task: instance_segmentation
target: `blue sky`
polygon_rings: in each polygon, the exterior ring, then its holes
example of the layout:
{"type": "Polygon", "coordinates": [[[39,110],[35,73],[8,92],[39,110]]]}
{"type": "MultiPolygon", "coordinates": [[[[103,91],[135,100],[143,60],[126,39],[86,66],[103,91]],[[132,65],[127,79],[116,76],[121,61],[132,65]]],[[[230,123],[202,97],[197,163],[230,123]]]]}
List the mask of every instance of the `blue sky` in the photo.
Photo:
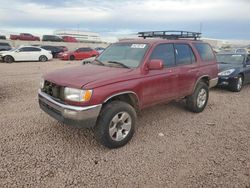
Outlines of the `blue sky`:
{"type": "Polygon", "coordinates": [[[204,37],[227,39],[250,39],[250,0],[215,0],[211,1],[207,0],[73,0],[69,1],[55,0],[8,0],[0,3],[0,29],[16,32],[30,32],[38,34],[52,34],[54,30],[61,29],[74,29],[78,28],[84,30],[98,32],[102,35],[107,36],[135,33],[139,31],[150,30],[182,30],[199,31],[200,27],[200,23],[202,23],[202,31],[204,37]]]}

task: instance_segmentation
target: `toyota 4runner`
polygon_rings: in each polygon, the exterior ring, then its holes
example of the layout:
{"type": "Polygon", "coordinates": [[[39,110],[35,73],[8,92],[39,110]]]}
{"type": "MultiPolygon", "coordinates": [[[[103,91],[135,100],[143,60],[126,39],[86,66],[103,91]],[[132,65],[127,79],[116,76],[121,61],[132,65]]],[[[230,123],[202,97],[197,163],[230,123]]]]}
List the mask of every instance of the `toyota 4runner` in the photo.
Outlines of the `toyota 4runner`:
{"type": "Polygon", "coordinates": [[[209,89],[217,84],[218,78],[218,68],[213,51],[210,45],[199,40],[200,33],[188,32],[179,31],[174,34],[166,31],[160,32],[140,32],[139,35],[143,39],[126,40],[111,45],[99,56],[92,63],[60,70],[44,75],[40,84],[39,97],[39,102],[41,109],[60,122],[71,125],[88,128],[93,128],[97,140],[106,147],[115,148],[125,145],[132,137],[134,133],[137,113],[144,108],[160,103],[178,99],[185,99],[187,107],[190,111],[197,113],[202,112],[207,104],[209,96],[209,89]]]}

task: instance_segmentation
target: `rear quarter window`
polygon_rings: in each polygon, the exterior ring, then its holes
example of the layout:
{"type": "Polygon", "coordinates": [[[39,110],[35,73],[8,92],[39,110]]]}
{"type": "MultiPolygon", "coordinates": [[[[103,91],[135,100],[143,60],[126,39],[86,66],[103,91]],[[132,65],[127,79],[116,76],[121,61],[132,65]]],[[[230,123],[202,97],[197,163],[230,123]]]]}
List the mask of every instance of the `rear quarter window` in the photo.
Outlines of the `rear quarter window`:
{"type": "Polygon", "coordinates": [[[198,52],[203,62],[208,62],[215,61],[215,56],[212,49],[208,44],[204,43],[195,43],[194,45],[198,52]]]}

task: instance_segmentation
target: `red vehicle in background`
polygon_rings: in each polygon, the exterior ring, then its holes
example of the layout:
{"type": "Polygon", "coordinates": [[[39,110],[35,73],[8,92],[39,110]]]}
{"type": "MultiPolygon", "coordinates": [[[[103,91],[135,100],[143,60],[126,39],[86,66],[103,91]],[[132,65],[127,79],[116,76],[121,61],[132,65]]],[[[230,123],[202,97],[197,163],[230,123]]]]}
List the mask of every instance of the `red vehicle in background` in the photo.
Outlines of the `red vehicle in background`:
{"type": "Polygon", "coordinates": [[[59,58],[63,60],[81,60],[92,57],[98,56],[100,54],[97,51],[88,47],[85,47],[81,48],[76,49],[78,50],[67,52],[63,52],[59,54],[58,53],[58,58],[59,58]]]}
{"type": "Polygon", "coordinates": [[[37,36],[33,36],[32,34],[26,33],[20,33],[20,35],[10,35],[10,39],[13,40],[19,40],[34,41],[40,41],[40,38],[37,36]]]}
{"type": "Polygon", "coordinates": [[[66,42],[77,42],[79,41],[75,38],[70,36],[62,36],[63,41],[66,42]]]}

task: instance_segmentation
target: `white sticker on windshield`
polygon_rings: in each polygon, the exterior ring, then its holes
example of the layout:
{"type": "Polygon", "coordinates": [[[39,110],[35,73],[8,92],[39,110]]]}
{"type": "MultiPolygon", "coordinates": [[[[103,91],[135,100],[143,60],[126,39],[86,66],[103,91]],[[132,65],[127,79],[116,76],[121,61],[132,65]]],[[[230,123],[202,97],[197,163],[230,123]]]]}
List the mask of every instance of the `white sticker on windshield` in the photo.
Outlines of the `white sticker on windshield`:
{"type": "Polygon", "coordinates": [[[242,57],[242,55],[232,55],[232,57],[242,57]]]}
{"type": "Polygon", "coordinates": [[[146,46],[146,44],[133,44],[132,43],[131,48],[145,48],[146,46]]]}

